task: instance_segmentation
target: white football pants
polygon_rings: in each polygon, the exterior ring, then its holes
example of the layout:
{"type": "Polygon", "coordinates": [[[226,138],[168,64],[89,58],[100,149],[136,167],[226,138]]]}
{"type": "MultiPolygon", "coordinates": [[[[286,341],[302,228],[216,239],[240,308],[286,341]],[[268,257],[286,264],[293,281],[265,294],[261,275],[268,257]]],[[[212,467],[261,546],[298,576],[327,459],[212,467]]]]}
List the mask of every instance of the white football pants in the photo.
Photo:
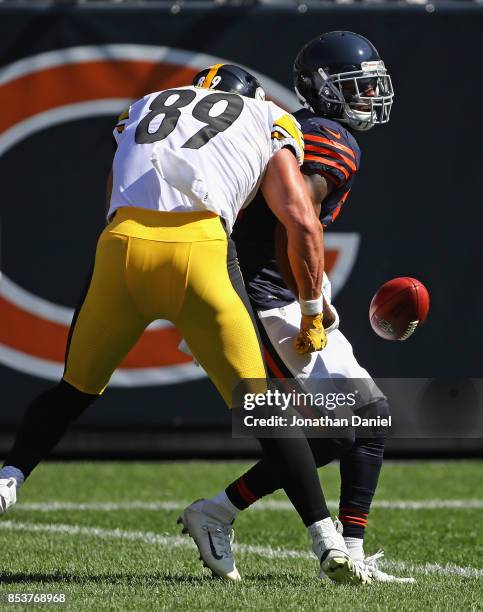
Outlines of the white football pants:
{"type": "Polygon", "coordinates": [[[307,392],[316,393],[321,391],[320,384],[320,379],[353,379],[360,394],[358,405],[364,405],[385,397],[364,368],[360,366],[354,355],[351,344],[338,328],[329,330],[327,336],[327,345],[322,351],[303,355],[298,354],[295,349],[294,340],[299,333],[301,316],[300,304],[295,301],[286,306],[256,312],[274,349],[294,378],[298,380],[307,392]]]}

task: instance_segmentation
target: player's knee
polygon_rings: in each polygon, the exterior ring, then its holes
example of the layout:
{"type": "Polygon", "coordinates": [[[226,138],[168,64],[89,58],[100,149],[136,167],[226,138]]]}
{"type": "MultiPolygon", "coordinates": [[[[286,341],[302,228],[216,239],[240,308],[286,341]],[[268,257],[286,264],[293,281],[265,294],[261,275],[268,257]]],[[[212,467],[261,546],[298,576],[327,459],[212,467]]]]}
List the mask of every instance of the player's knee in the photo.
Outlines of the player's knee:
{"type": "Polygon", "coordinates": [[[336,438],[336,441],[341,449],[340,457],[342,456],[351,450],[355,442],[356,438],[356,434],[354,428],[350,428],[343,437],[336,438]]]}
{"type": "Polygon", "coordinates": [[[75,420],[90,406],[94,403],[98,396],[85,394],[63,380],[56,385],[35,398],[28,407],[24,416],[24,421],[28,422],[35,423],[35,427],[41,428],[50,423],[62,423],[66,426],[75,420]]]}
{"type": "Polygon", "coordinates": [[[99,394],[90,394],[83,391],[77,388],[73,385],[62,379],[56,387],[58,393],[60,397],[68,399],[76,405],[90,405],[96,401],[100,396],[99,394]]]}
{"type": "MultiPolygon", "coordinates": [[[[381,398],[362,407],[357,412],[358,416],[364,419],[373,419],[382,422],[390,417],[390,407],[387,399],[381,398]]],[[[377,426],[372,427],[372,439],[382,441],[382,444],[387,435],[387,427],[380,425],[382,426],[375,425],[377,426]]]]}
{"type": "Polygon", "coordinates": [[[379,418],[382,419],[390,417],[390,408],[387,399],[382,398],[367,404],[361,407],[356,413],[366,420],[366,418],[375,419],[379,418]]]}
{"type": "Polygon", "coordinates": [[[341,457],[351,450],[356,438],[355,432],[353,427],[347,427],[343,434],[332,440],[338,452],[338,457],[341,457]]]}
{"type": "Polygon", "coordinates": [[[335,459],[339,459],[349,452],[355,443],[355,433],[353,428],[348,428],[341,435],[336,438],[323,438],[311,439],[310,443],[315,462],[317,467],[321,467],[328,464],[335,459]]]}
{"type": "Polygon", "coordinates": [[[382,398],[370,404],[367,406],[369,418],[373,418],[380,417],[381,419],[390,417],[390,408],[388,400],[384,398],[383,400],[382,398]]]}
{"type": "Polygon", "coordinates": [[[62,413],[65,415],[71,415],[72,419],[76,419],[80,415],[97,400],[99,396],[85,393],[64,380],[62,380],[57,384],[41,396],[40,403],[43,406],[48,407],[48,410],[55,413],[62,413]]]}

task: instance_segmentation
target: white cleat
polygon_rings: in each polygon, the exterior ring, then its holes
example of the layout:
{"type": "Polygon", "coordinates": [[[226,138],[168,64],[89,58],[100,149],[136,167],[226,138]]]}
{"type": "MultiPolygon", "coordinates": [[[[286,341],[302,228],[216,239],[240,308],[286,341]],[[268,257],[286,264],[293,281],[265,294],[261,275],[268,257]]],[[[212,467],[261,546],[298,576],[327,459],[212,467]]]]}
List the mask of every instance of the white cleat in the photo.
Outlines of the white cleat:
{"type": "MultiPolygon", "coordinates": [[[[374,555],[366,557],[363,559],[358,559],[354,558],[353,561],[360,569],[368,574],[373,582],[387,582],[413,584],[417,581],[411,577],[397,577],[386,573],[379,569],[377,561],[383,557],[384,557],[384,553],[383,549],[379,549],[374,555]]],[[[343,534],[343,526],[338,518],[334,520],[334,525],[338,534],[343,534]]]]}
{"type": "Polygon", "coordinates": [[[320,579],[329,579],[336,583],[343,584],[365,585],[371,583],[371,578],[369,573],[366,568],[352,560],[350,556],[346,552],[335,549],[328,549],[325,552],[321,561],[320,579]]]}
{"type": "Polygon", "coordinates": [[[373,582],[384,582],[413,584],[417,581],[411,577],[399,577],[388,574],[379,569],[378,566],[377,561],[384,556],[384,552],[381,548],[373,555],[365,558],[361,561],[356,561],[354,563],[367,572],[370,576],[373,582]]]}
{"type": "Polygon", "coordinates": [[[4,514],[8,509],[16,503],[16,489],[17,481],[12,477],[7,479],[0,479],[0,514],[4,514]]]}
{"type": "Polygon", "coordinates": [[[183,525],[182,533],[189,534],[194,541],[200,553],[200,560],[216,575],[232,581],[240,581],[241,577],[236,567],[231,546],[234,539],[234,532],[230,523],[224,522],[208,513],[205,500],[197,500],[185,509],[176,522],[183,525]]]}
{"type": "Polygon", "coordinates": [[[328,579],[340,584],[348,584],[363,585],[368,584],[372,581],[367,570],[354,562],[351,558],[342,535],[336,532],[335,527],[333,532],[329,534],[318,533],[316,538],[313,541],[313,551],[320,560],[320,579],[328,579]]]}

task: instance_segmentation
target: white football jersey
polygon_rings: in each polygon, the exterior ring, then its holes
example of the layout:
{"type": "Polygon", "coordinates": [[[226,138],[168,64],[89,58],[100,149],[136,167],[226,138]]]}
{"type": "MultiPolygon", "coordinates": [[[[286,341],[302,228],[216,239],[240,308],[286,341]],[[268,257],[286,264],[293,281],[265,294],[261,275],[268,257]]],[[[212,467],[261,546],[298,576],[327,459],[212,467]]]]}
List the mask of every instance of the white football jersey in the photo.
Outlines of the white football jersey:
{"type": "Polygon", "coordinates": [[[120,116],[113,133],[118,145],[113,164],[113,186],[108,219],[118,207],[132,206],[154,210],[183,212],[209,210],[224,218],[229,233],[240,210],[255,194],[267,165],[273,153],[285,146],[292,147],[300,166],[303,161],[303,136],[295,119],[273,103],[245,97],[235,94],[189,86],[152,93],[132,104],[128,111],[120,116]]]}

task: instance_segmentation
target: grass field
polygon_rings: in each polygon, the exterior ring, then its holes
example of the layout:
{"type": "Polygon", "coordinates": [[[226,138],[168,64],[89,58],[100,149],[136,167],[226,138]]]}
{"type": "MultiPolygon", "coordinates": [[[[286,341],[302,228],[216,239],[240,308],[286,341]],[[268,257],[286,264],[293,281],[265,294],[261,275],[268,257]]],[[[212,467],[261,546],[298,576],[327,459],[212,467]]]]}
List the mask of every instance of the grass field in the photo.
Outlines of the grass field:
{"type": "MultiPolygon", "coordinates": [[[[482,462],[440,462],[388,463],[384,469],[374,509],[371,513],[365,551],[371,553],[384,546],[387,558],[384,570],[401,575],[414,575],[417,584],[377,584],[361,588],[323,583],[317,579],[318,562],[310,555],[307,533],[283,494],[273,496],[237,518],[237,563],[244,582],[234,584],[215,579],[203,568],[189,538],[180,535],[176,519],[183,506],[196,498],[212,495],[241,472],[248,464],[229,462],[198,462],[168,463],[52,463],[41,466],[21,491],[19,504],[0,520],[0,549],[2,553],[0,593],[4,601],[7,593],[67,593],[69,610],[365,610],[483,610],[483,559],[481,544],[483,528],[482,462]]],[[[320,471],[327,498],[332,502],[337,499],[338,474],[335,466],[320,471]]],[[[1,610],[12,610],[16,607],[2,603],[1,610]]]]}

